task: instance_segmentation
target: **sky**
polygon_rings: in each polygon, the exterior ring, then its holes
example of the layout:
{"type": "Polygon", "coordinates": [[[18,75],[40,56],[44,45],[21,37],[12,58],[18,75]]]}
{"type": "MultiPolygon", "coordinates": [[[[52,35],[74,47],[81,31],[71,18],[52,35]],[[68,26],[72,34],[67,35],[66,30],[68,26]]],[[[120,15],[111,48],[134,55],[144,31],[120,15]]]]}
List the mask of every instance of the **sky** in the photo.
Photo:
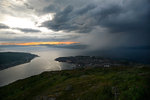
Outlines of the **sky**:
{"type": "Polygon", "coordinates": [[[31,42],[29,43],[36,42],[47,42],[51,41],[62,42],[70,41],[79,43],[83,45],[87,45],[91,50],[97,50],[106,48],[125,47],[142,47],[149,46],[150,42],[150,0],[0,0],[0,43],[16,43],[31,42]]]}

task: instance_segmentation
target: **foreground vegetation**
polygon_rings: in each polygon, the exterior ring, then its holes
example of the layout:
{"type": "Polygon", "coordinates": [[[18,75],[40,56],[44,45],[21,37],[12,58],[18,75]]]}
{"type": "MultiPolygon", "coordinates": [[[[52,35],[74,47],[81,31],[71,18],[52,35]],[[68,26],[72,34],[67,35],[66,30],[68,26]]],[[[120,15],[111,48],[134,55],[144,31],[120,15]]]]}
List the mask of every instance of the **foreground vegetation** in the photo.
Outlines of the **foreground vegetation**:
{"type": "Polygon", "coordinates": [[[150,100],[150,67],[116,67],[106,68],[102,67],[104,68],[92,68],[80,69],[61,71],[49,72],[45,72],[39,75],[33,76],[29,78],[21,80],[18,81],[6,86],[0,88],[0,100],[150,100]]]}

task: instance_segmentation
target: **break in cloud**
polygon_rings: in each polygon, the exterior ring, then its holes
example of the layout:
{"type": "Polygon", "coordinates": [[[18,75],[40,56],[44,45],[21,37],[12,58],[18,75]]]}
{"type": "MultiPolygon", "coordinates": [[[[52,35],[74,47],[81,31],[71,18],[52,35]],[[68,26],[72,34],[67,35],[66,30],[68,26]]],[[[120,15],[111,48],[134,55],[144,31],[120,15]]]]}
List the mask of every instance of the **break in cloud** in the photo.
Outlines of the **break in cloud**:
{"type": "MultiPolygon", "coordinates": [[[[52,40],[55,36],[55,39],[59,41],[68,39],[74,41],[80,42],[91,46],[91,48],[97,49],[106,47],[125,46],[144,46],[150,44],[149,40],[150,36],[150,1],[148,0],[1,0],[0,3],[1,6],[0,11],[2,12],[0,15],[1,16],[0,20],[1,24],[0,25],[0,29],[4,29],[6,30],[11,28],[11,31],[16,32],[17,29],[21,33],[17,33],[20,39],[27,40],[24,37],[32,38],[35,41],[38,34],[38,40],[52,40]],[[15,19],[13,23],[9,23],[13,20],[8,21],[10,18],[15,19]],[[24,36],[23,33],[28,33],[28,35],[24,36]],[[61,33],[61,38],[59,37],[61,33]]],[[[3,40],[6,38],[3,36],[3,40]]],[[[11,39],[11,34],[10,37],[11,39]]]]}

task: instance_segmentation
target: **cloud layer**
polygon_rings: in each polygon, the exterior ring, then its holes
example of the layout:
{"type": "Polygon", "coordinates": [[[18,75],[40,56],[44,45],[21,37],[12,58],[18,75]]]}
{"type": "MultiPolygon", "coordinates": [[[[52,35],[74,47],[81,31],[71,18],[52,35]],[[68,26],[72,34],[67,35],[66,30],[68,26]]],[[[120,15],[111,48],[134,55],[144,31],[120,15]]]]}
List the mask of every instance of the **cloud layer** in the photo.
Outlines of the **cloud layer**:
{"type": "Polygon", "coordinates": [[[9,29],[9,26],[8,26],[4,24],[0,23],[0,29],[9,29]]]}
{"type": "MultiPolygon", "coordinates": [[[[71,5],[64,4],[64,9],[62,10],[55,10],[58,11],[55,15],[53,20],[47,21],[43,23],[43,26],[53,30],[56,31],[64,30],[65,31],[74,31],[82,33],[88,33],[92,31],[96,27],[102,27],[106,28],[112,33],[116,33],[121,32],[126,33],[131,32],[129,33],[138,32],[145,33],[149,32],[150,24],[149,26],[150,18],[149,20],[150,14],[150,7],[149,3],[150,3],[148,0],[128,0],[125,2],[118,0],[113,0],[113,1],[117,1],[115,2],[110,2],[112,1],[112,0],[109,2],[103,2],[103,0],[98,0],[100,1],[95,0],[98,2],[89,2],[90,3],[86,5],[86,4],[81,7],[79,7],[73,4],[71,5]],[[118,3],[116,3],[116,2],[118,1],[118,3]]],[[[57,6],[56,7],[52,5],[43,9],[45,10],[46,8],[46,12],[51,12],[51,10],[55,9],[57,6]]],[[[76,1],[79,2],[78,0],[76,1]]],[[[109,0],[105,0],[107,1],[109,0]]]]}
{"type": "MultiPolygon", "coordinates": [[[[19,42],[21,39],[25,41],[29,39],[38,41],[39,40],[52,40],[57,39],[55,40],[61,41],[69,39],[69,40],[78,41],[82,43],[90,46],[94,49],[98,49],[106,47],[125,46],[144,46],[150,44],[149,40],[150,36],[150,0],[125,0],[127,1],[121,0],[41,0],[43,1],[35,0],[1,0],[0,3],[2,6],[0,10],[2,12],[0,15],[1,16],[0,21],[0,30],[3,35],[3,42],[6,38],[8,40],[13,38],[9,35],[4,36],[4,33],[9,30],[9,33],[11,30],[14,34],[16,32],[18,38],[19,42]],[[12,27],[4,23],[5,19],[7,22],[7,16],[12,16],[18,18],[26,19],[34,23],[34,27],[12,27]],[[29,33],[26,36],[25,33],[29,33]],[[4,32],[2,31],[7,30],[4,32]]],[[[31,25],[27,23],[26,26],[30,26],[31,25]]],[[[15,22],[18,23],[20,22],[15,22]]]]}

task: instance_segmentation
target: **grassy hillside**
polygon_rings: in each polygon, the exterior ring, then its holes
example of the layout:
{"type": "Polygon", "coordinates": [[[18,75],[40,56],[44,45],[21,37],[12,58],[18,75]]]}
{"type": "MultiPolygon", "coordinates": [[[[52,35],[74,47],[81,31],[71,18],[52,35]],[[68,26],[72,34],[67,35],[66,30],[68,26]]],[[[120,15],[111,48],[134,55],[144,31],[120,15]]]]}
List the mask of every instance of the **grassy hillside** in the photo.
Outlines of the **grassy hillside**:
{"type": "Polygon", "coordinates": [[[1,87],[0,90],[0,100],[150,100],[150,68],[148,67],[115,67],[111,68],[93,68],[79,69],[67,71],[45,72],[39,75],[33,76],[29,78],[17,81],[7,86],[1,87]]]}

